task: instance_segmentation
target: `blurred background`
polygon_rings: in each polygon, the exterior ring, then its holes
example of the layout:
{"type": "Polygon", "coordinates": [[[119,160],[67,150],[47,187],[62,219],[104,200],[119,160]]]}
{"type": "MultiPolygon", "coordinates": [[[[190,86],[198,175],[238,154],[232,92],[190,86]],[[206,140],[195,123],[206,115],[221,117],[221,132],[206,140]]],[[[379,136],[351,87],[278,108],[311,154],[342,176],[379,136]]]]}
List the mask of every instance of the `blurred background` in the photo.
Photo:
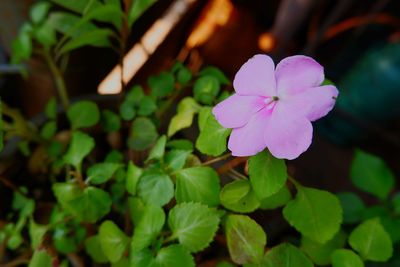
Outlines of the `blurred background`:
{"type": "MultiPolygon", "coordinates": [[[[344,187],[351,187],[348,183],[348,170],[354,147],[359,147],[383,157],[396,172],[400,175],[399,155],[400,139],[400,3],[396,0],[238,0],[159,0],[134,24],[124,60],[124,77],[129,86],[137,83],[144,84],[148,76],[170,67],[178,60],[184,62],[194,71],[203,66],[214,65],[220,68],[231,78],[247,59],[257,53],[267,53],[277,62],[288,55],[301,54],[312,56],[325,67],[326,77],[338,86],[340,94],[335,110],[326,118],[316,124],[316,131],[312,147],[299,159],[289,164],[290,171],[299,178],[308,180],[306,184],[323,187],[334,191],[344,187]]],[[[40,59],[32,59],[27,63],[28,75],[23,78],[18,72],[18,67],[9,64],[12,41],[16,36],[22,23],[28,18],[29,7],[36,1],[30,0],[0,0],[0,96],[8,103],[23,110],[26,116],[34,117],[54,94],[53,81],[47,66],[40,59]]],[[[88,47],[72,52],[65,75],[71,98],[78,98],[85,95],[118,94],[121,90],[118,80],[118,55],[108,49],[88,47]]]]}

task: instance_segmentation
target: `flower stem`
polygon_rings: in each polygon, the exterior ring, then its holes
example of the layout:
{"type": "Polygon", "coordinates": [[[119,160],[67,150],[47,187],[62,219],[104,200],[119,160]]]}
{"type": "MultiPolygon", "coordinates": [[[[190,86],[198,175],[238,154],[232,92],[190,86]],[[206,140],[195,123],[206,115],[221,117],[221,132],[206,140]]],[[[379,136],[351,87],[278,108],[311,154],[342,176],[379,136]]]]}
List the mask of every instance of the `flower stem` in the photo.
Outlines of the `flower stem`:
{"type": "Polygon", "coordinates": [[[202,165],[209,165],[223,160],[231,156],[231,153],[227,153],[223,155],[212,159],[208,161],[202,163],[202,165]]]}
{"type": "Polygon", "coordinates": [[[248,157],[236,157],[225,164],[217,170],[218,174],[222,174],[227,172],[231,169],[247,161],[248,159],[248,157]]]}
{"type": "Polygon", "coordinates": [[[67,90],[64,78],[60,70],[57,66],[50,54],[47,50],[43,50],[43,55],[53,76],[57,92],[61,100],[64,110],[67,110],[69,105],[69,100],[67,92],[67,90]]]}

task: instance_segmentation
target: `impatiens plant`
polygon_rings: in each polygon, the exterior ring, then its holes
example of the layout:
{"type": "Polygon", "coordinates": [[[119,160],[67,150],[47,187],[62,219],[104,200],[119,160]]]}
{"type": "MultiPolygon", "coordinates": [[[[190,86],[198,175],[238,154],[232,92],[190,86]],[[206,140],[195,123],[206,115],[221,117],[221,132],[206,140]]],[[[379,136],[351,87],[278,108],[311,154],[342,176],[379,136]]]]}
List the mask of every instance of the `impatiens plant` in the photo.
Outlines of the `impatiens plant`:
{"type": "MultiPolygon", "coordinates": [[[[101,104],[86,100],[69,103],[67,98],[60,96],[65,108],[58,114],[58,101],[53,97],[43,109],[47,119],[43,125],[35,125],[25,119],[20,112],[1,102],[1,142],[4,135],[6,147],[12,145],[12,137],[19,137],[19,150],[25,157],[23,178],[6,169],[1,175],[0,180],[14,196],[10,203],[1,203],[0,232],[0,262],[12,266],[22,263],[31,267],[76,266],[104,264],[117,267],[189,267],[193,266],[300,267],[320,266],[355,267],[384,262],[397,266],[400,235],[400,196],[393,195],[394,175],[381,159],[361,151],[356,151],[350,174],[351,180],[357,188],[378,198],[377,205],[367,207],[359,196],[349,191],[336,194],[300,183],[287,170],[285,159],[295,159],[310,146],[312,138],[312,122],[324,116],[333,108],[338,92],[334,85],[320,85],[324,80],[323,68],[314,59],[304,56],[293,56],[282,60],[275,69],[272,59],[266,55],[256,55],[241,67],[232,83],[236,94],[230,95],[230,81],[218,68],[208,66],[195,73],[179,61],[160,74],[149,77],[147,84],[133,85],[113,108],[103,108],[101,104]],[[274,215],[282,218],[285,234],[272,238],[276,229],[268,223],[274,215]],[[260,220],[261,213],[267,222],[260,220]]],[[[54,49],[60,55],[82,44],[81,33],[106,43],[103,34],[83,30],[98,20],[118,26],[120,21],[114,19],[112,10],[120,10],[119,1],[73,1],[53,0],[73,13],[78,19],[54,49]],[[80,34],[71,29],[81,29],[80,34]]],[[[133,5],[121,18],[130,24],[154,1],[133,1],[133,5]]],[[[34,8],[32,21],[41,27],[64,24],[48,24],[42,14],[49,12],[48,2],[44,1],[34,8]]],[[[39,30],[35,30],[27,35],[36,39],[39,30]]],[[[49,19],[61,14],[50,12],[49,19]]],[[[19,42],[27,41],[20,36],[19,42]]]]}

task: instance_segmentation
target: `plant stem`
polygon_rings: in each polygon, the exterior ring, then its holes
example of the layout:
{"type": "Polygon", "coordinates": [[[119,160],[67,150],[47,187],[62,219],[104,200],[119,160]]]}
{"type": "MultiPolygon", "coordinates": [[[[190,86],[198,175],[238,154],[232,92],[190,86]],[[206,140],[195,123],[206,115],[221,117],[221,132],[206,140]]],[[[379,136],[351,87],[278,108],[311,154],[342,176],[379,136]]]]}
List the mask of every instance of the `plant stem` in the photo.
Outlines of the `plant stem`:
{"type": "Polygon", "coordinates": [[[248,157],[236,157],[225,164],[217,170],[218,174],[222,174],[227,172],[231,169],[247,161],[248,159],[248,157]]]}
{"type": "Polygon", "coordinates": [[[81,168],[82,169],[81,164],[80,163],[77,167],[76,165],[76,173],[75,177],[76,177],[78,183],[82,190],[85,189],[86,186],[84,181],[83,180],[81,168]]]}
{"type": "Polygon", "coordinates": [[[227,153],[223,155],[212,159],[208,161],[202,163],[201,165],[209,165],[223,160],[231,156],[231,153],[227,153]]]}
{"type": "Polygon", "coordinates": [[[239,172],[234,169],[230,169],[230,172],[240,179],[243,180],[248,180],[248,178],[246,176],[239,172]]]}
{"type": "Polygon", "coordinates": [[[292,177],[293,176],[288,175],[288,179],[291,183],[295,185],[296,188],[302,187],[302,185],[296,180],[292,177]]]}
{"type": "Polygon", "coordinates": [[[53,76],[57,92],[59,96],[63,106],[64,110],[67,110],[69,105],[69,100],[67,92],[67,90],[64,78],[60,70],[47,50],[43,50],[43,55],[53,76]]]}

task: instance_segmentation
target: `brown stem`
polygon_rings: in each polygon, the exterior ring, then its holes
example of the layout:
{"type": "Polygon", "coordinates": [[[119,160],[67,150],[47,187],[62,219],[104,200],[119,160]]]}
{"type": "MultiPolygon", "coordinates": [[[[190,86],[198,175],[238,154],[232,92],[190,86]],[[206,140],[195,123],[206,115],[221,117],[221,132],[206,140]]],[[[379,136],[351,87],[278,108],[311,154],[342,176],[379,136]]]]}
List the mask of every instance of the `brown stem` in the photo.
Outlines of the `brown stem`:
{"type": "Polygon", "coordinates": [[[222,174],[227,172],[231,169],[247,161],[248,159],[248,157],[236,157],[225,164],[221,167],[217,169],[218,174],[222,174]]]}

